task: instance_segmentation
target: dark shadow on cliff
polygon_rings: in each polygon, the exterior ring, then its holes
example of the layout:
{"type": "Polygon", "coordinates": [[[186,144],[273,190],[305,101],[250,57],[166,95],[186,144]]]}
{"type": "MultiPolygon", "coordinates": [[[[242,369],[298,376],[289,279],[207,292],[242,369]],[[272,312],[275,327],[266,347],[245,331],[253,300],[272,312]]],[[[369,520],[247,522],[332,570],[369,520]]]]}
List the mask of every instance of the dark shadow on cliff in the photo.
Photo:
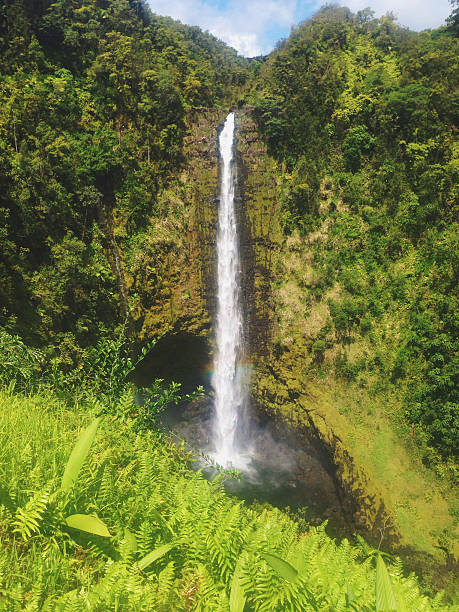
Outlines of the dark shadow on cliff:
{"type": "Polygon", "coordinates": [[[181,392],[190,393],[200,385],[210,388],[210,349],[209,342],[206,337],[179,331],[163,335],[136,369],[132,377],[136,384],[141,387],[147,387],[156,379],[162,379],[167,383],[176,382],[181,384],[181,392]]]}

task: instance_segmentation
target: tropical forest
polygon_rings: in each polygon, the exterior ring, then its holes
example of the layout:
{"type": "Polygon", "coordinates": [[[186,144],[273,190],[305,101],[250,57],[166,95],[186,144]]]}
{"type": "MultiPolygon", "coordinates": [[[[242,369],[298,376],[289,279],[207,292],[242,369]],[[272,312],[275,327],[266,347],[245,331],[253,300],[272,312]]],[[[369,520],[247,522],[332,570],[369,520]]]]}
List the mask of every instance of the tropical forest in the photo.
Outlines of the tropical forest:
{"type": "Polygon", "coordinates": [[[208,31],[155,13],[144,0],[2,0],[0,7],[0,612],[340,612],[404,612],[459,611],[458,385],[459,239],[459,2],[452,0],[445,25],[417,32],[401,25],[395,17],[327,3],[299,24],[267,54],[247,58],[208,31]]]}

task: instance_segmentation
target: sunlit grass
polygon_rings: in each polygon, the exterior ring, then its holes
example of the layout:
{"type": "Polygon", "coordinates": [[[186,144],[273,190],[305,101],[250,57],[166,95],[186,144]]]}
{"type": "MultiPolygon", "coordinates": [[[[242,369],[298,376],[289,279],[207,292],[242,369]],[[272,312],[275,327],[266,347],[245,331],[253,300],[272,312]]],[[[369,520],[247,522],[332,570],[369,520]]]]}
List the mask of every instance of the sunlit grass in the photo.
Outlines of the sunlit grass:
{"type": "Polygon", "coordinates": [[[344,447],[350,449],[353,457],[370,480],[367,484],[369,496],[373,488],[382,499],[402,538],[401,545],[409,546],[433,555],[440,561],[444,561],[444,555],[438,547],[438,538],[443,533],[449,533],[449,544],[453,553],[459,555],[459,548],[455,537],[454,518],[451,513],[454,492],[436,477],[432,471],[425,467],[419,457],[407,447],[406,436],[410,435],[397,421],[398,407],[394,398],[388,397],[385,403],[382,398],[372,398],[367,390],[361,390],[354,386],[327,379],[327,383],[319,386],[312,383],[310,389],[314,396],[314,406],[325,418],[326,423],[333,423],[333,431],[342,441],[344,447]]]}
{"type": "MultiPolygon", "coordinates": [[[[0,612],[53,612],[68,610],[103,612],[110,610],[140,611],[233,610],[229,604],[235,579],[251,610],[303,610],[341,609],[352,591],[355,610],[373,611],[378,591],[378,580],[371,550],[366,544],[354,547],[346,540],[337,545],[321,528],[309,527],[302,533],[298,525],[279,510],[247,508],[224,493],[218,477],[213,483],[187,468],[187,461],[180,450],[154,431],[135,432],[130,422],[106,416],[73,486],[61,489],[63,472],[80,433],[94,417],[98,407],[89,405],[69,409],[49,395],[25,397],[0,391],[0,612]],[[37,516],[37,527],[29,534],[15,530],[19,507],[24,512],[29,501],[49,487],[55,497],[37,516]],[[69,512],[95,515],[108,526],[113,538],[94,536],[66,528],[64,518],[69,512]]],[[[420,595],[415,578],[404,579],[400,562],[388,567],[396,599],[416,602],[417,610],[447,609],[439,602],[420,595]]]]}

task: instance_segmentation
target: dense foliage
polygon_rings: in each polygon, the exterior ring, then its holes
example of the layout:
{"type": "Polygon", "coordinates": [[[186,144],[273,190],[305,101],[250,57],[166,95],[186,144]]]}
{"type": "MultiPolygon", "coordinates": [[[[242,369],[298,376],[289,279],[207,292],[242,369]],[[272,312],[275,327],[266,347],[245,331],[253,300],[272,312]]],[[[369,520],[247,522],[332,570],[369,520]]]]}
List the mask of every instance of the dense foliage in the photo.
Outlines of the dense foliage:
{"type": "MultiPolygon", "coordinates": [[[[54,611],[161,610],[253,611],[340,610],[447,610],[439,595],[433,600],[421,595],[415,577],[404,577],[401,561],[391,561],[388,576],[383,560],[363,543],[352,546],[346,539],[338,544],[327,536],[323,527],[302,529],[278,509],[251,509],[224,494],[219,476],[211,483],[189,469],[187,456],[155,432],[134,433],[132,419],[97,419],[84,429],[75,445],[81,422],[100,410],[98,405],[85,404],[84,412],[68,409],[51,395],[27,397],[0,392],[0,476],[0,610],[54,611]]],[[[121,400],[120,414],[132,409],[132,396],[121,400]]]]}
{"type": "MultiPolygon", "coordinates": [[[[363,382],[372,377],[398,387],[404,398],[404,415],[431,447],[448,457],[457,452],[458,428],[456,283],[458,274],[457,215],[457,41],[454,10],[447,28],[416,34],[398,27],[390,15],[376,20],[367,9],[354,15],[347,9],[329,5],[294,31],[263,64],[254,66],[250,102],[271,152],[284,164],[284,227],[313,237],[318,230],[321,237],[312,244],[315,279],[311,291],[305,290],[306,308],[323,299],[331,315],[316,335],[308,338],[313,364],[325,367],[327,350],[342,347],[332,364],[338,375],[363,382]],[[349,359],[349,345],[358,341],[364,346],[355,360],[349,359]]],[[[29,2],[9,0],[0,7],[0,105],[0,207],[2,250],[0,254],[0,325],[32,345],[44,347],[48,358],[68,369],[88,359],[88,350],[127,321],[137,287],[126,280],[126,266],[133,277],[153,218],[174,213],[157,201],[159,193],[176,175],[181,163],[187,109],[236,99],[248,78],[250,64],[209,34],[150,13],[142,2],[29,2]]]]}
{"type": "Polygon", "coordinates": [[[0,387],[0,458],[0,610],[340,610],[445,609],[440,596],[432,601],[421,595],[415,577],[405,578],[400,561],[391,560],[388,575],[380,556],[363,544],[335,543],[322,529],[304,528],[277,510],[248,508],[223,493],[220,476],[212,483],[190,470],[188,457],[154,429],[156,413],[179,400],[179,386],[156,383],[134,403],[134,386],[126,380],[137,362],[132,358],[132,305],[146,274],[156,276],[155,261],[166,257],[172,239],[166,221],[178,213],[168,190],[171,185],[186,196],[190,186],[180,182],[188,117],[203,107],[249,102],[271,153],[278,161],[285,244],[275,269],[279,319],[290,306],[281,300],[283,284],[298,284],[287,298],[298,301],[300,317],[288,316],[289,322],[306,319],[306,331],[287,329],[275,349],[287,351],[296,332],[309,351],[311,368],[344,378],[372,392],[403,396],[403,419],[428,449],[425,462],[453,457],[458,441],[457,283],[458,269],[457,184],[457,8],[443,29],[416,34],[398,27],[390,15],[376,20],[367,9],[356,14],[332,5],[295,29],[270,57],[250,63],[207,33],[152,14],[141,0],[5,0],[0,9],[0,387]],[[71,454],[81,422],[93,419],[71,454]]]}
{"type": "Polygon", "coordinates": [[[8,0],[0,6],[0,225],[2,247],[0,255],[0,324],[36,346],[55,347],[55,355],[66,365],[85,361],[85,349],[113,331],[126,317],[131,304],[121,256],[131,260],[142,250],[141,235],[153,217],[168,214],[168,209],[159,210],[158,191],[174,177],[181,163],[186,113],[191,108],[222,103],[233,89],[241,85],[247,76],[246,62],[223,43],[201,31],[152,14],[142,2],[67,0],[34,2],[8,0]]]}
{"type": "MultiPolygon", "coordinates": [[[[368,9],[355,15],[345,8],[327,6],[301,25],[268,59],[251,95],[255,116],[272,153],[283,165],[284,225],[289,233],[299,232],[307,248],[296,272],[306,314],[323,302],[329,314],[319,330],[306,334],[312,361],[318,368],[331,367],[337,374],[365,386],[395,386],[404,398],[404,416],[418,436],[443,456],[453,456],[457,451],[459,426],[457,372],[458,339],[457,314],[458,249],[457,200],[458,170],[457,109],[458,40],[452,27],[417,34],[400,28],[390,15],[375,20],[368,9]],[[310,264],[313,278],[300,280],[310,264]]],[[[290,274],[281,266],[279,283],[290,274]]]]}

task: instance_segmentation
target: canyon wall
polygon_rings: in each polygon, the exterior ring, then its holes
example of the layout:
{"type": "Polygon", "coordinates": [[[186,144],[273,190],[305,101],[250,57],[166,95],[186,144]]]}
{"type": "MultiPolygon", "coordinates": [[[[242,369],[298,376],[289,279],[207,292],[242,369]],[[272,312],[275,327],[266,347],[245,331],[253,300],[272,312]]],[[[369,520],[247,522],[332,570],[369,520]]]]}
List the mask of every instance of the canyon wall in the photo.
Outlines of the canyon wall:
{"type": "MultiPolygon", "coordinates": [[[[421,568],[432,564],[431,555],[441,562],[436,532],[450,522],[447,503],[434,491],[435,504],[425,505],[424,493],[399,491],[387,481],[384,465],[374,468],[375,445],[386,444],[377,416],[369,412],[366,422],[360,422],[361,406],[366,400],[365,392],[351,394],[349,388],[332,379],[319,380],[312,372],[309,327],[315,324],[312,316],[295,308],[295,283],[286,283],[290,262],[307,248],[307,241],[284,233],[281,202],[283,174],[268,154],[248,108],[237,112],[237,162],[238,185],[236,204],[240,226],[241,258],[243,265],[242,292],[246,323],[247,361],[252,369],[252,405],[257,418],[289,423],[300,434],[314,439],[327,453],[334,467],[334,475],[350,524],[376,546],[383,540],[383,548],[410,555],[412,567],[421,568]],[[433,526],[431,532],[425,533],[425,523],[433,526]],[[289,333],[294,327],[299,333],[289,333]]],[[[219,183],[218,168],[217,132],[228,112],[203,108],[189,117],[190,128],[186,148],[186,162],[177,185],[164,195],[165,205],[179,209],[172,228],[176,239],[167,241],[156,251],[154,262],[145,262],[155,270],[137,289],[141,296],[134,318],[137,336],[143,342],[162,332],[162,337],[145,361],[143,375],[146,381],[153,376],[183,382],[188,391],[197,383],[209,384],[208,372],[212,363],[212,314],[215,309],[215,245],[219,183]]],[[[405,456],[396,440],[390,439],[401,462],[405,456]]]]}

